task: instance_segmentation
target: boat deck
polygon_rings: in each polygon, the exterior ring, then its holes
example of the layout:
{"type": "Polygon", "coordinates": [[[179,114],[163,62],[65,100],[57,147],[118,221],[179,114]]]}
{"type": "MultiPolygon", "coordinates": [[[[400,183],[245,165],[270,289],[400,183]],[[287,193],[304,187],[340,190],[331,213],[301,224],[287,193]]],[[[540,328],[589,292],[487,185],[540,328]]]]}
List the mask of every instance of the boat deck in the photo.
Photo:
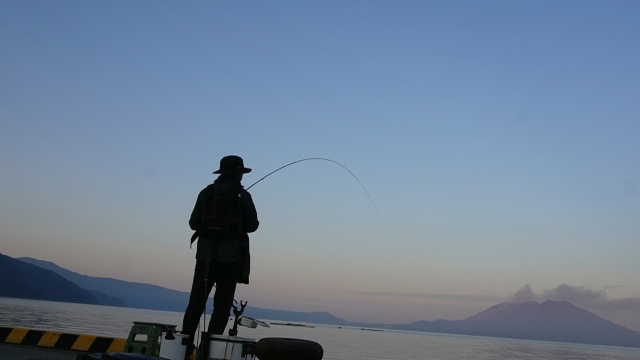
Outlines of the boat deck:
{"type": "Polygon", "coordinates": [[[78,354],[81,354],[82,352],[49,348],[13,344],[3,343],[0,342],[0,360],[75,360],[78,354]]]}
{"type": "Polygon", "coordinates": [[[121,338],[101,337],[93,335],[79,334],[72,334],[50,331],[15,328],[0,327],[0,360],[75,360],[79,354],[92,353],[117,352],[123,350],[126,340],[121,338]]]}

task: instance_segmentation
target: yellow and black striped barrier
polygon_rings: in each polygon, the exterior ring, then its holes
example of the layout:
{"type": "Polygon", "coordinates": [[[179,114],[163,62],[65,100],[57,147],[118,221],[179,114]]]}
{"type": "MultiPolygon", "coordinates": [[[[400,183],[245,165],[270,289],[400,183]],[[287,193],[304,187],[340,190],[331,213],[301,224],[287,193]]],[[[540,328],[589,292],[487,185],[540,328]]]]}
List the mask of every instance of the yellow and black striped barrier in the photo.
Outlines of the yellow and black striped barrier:
{"type": "Polygon", "coordinates": [[[92,335],[72,334],[48,331],[0,327],[0,343],[16,344],[21,345],[42,347],[65,350],[71,350],[93,353],[122,352],[127,340],[122,338],[102,337],[92,335]]]}

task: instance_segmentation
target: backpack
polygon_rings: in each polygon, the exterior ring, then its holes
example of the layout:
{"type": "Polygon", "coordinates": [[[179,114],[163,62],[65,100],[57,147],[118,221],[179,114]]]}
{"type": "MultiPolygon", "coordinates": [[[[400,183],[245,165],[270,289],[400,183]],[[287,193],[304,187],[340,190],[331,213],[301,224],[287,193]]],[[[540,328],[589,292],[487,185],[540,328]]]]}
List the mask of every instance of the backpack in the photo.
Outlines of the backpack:
{"type": "Polygon", "coordinates": [[[214,184],[214,193],[204,204],[202,216],[202,224],[201,235],[206,237],[221,238],[229,238],[240,233],[242,229],[242,217],[239,188],[234,186],[223,190],[219,189],[218,185],[214,184]]]}

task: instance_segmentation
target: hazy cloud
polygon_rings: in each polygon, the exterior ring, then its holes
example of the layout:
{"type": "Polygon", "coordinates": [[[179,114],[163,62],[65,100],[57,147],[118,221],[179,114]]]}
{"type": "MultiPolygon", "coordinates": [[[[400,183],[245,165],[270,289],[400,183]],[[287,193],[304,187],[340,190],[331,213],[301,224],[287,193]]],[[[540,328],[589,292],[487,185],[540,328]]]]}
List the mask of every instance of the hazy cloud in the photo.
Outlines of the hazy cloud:
{"type": "MultiPolygon", "coordinates": [[[[528,284],[513,295],[511,302],[517,303],[531,300],[541,302],[548,300],[559,301],[567,301],[578,306],[590,309],[595,309],[605,311],[621,311],[619,310],[640,312],[640,297],[632,297],[610,300],[607,297],[607,292],[604,290],[592,290],[584,286],[573,286],[566,284],[562,284],[555,288],[548,290],[544,290],[542,295],[536,295],[528,284]]],[[[616,287],[620,287],[617,285],[608,288],[616,287]]]]}
{"type": "Polygon", "coordinates": [[[525,286],[521,288],[518,292],[515,293],[511,299],[512,304],[513,303],[521,303],[523,302],[536,300],[536,297],[529,284],[526,284],[525,286]]]}
{"type": "Polygon", "coordinates": [[[627,286],[623,285],[605,285],[602,287],[606,290],[621,288],[625,288],[627,286]]]}
{"type": "Polygon", "coordinates": [[[412,297],[427,298],[460,302],[489,303],[498,303],[504,301],[504,297],[495,296],[473,295],[464,295],[442,294],[416,293],[407,293],[385,292],[363,292],[359,291],[354,293],[361,295],[374,296],[403,297],[412,297]]]}
{"type": "Polygon", "coordinates": [[[564,300],[576,304],[580,303],[583,304],[587,303],[590,304],[607,301],[607,294],[605,290],[596,291],[588,289],[583,286],[576,287],[565,284],[560,284],[557,288],[550,290],[545,290],[541,298],[542,301],[549,300],[560,301],[564,300]]]}
{"type": "Polygon", "coordinates": [[[625,298],[613,300],[608,300],[598,304],[596,304],[595,308],[605,311],[617,311],[622,310],[629,311],[640,312],[640,298],[636,297],[628,297],[630,298],[625,298]]]}

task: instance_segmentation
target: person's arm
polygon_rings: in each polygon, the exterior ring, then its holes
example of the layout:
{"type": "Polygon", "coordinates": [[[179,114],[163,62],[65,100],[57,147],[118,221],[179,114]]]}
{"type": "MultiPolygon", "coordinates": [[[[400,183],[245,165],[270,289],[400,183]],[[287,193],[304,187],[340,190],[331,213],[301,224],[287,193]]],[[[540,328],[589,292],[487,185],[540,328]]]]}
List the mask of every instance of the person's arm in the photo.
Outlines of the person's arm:
{"type": "Polygon", "coordinates": [[[256,231],[259,225],[259,222],[257,216],[257,212],[251,196],[247,191],[243,191],[241,195],[241,199],[244,209],[243,226],[243,230],[248,233],[251,233],[256,231]]]}
{"type": "Polygon", "coordinates": [[[202,204],[204,196],[205,190],[202,190],[199,194],[193,210],[191,216],[189,220],[189,225],[192,230],[199,230],[202,224],[202,204]]]}

